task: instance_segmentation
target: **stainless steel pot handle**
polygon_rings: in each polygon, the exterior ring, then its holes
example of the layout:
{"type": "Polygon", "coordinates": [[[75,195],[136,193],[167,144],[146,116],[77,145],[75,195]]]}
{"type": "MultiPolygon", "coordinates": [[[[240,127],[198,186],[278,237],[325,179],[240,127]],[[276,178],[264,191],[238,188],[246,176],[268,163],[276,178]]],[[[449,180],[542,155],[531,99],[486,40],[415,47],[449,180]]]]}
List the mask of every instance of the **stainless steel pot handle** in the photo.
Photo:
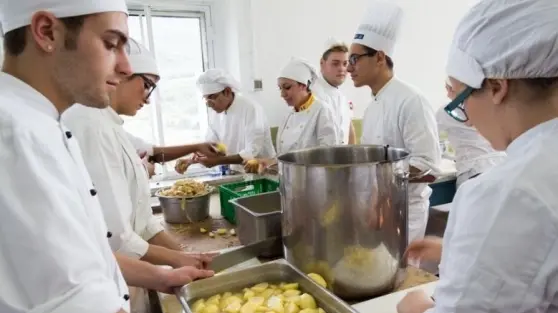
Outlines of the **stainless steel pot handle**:
{"type": "Polygon", "coordinates": [[[189,307],[187,303],[182,294],[181,289],[183,288],[175,288],[174,290],[174,294],[175,294],[178,300],[182,306],[184,310],[184,313],[193,313],[189,307]]]}

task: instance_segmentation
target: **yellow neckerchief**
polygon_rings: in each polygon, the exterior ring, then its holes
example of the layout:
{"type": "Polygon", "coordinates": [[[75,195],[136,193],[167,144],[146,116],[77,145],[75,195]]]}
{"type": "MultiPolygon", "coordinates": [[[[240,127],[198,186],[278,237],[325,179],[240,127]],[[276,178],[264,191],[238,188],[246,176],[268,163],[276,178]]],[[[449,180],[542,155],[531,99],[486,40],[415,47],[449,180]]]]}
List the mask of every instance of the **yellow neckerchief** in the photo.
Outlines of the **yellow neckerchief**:
{"type": "Polygon", "coordinates": [[[294,111],[299,112],[304,111],[309,109],[311,105],[315,102],[315,96],[312,94],[311,94],[308,100],[300,106],[298,110],[296,110],[294,111]]]}

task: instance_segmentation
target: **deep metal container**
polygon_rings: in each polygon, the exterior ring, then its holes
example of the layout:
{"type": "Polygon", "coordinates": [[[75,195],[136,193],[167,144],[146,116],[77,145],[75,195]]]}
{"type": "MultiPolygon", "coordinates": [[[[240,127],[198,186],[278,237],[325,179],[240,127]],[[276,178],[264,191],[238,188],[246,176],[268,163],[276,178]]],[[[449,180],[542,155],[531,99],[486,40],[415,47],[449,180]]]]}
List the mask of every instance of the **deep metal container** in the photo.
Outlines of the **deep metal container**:
{"type": "Polygon", "coordinates": [[[209,217],[210,193],[202,196],[190,198],[168,197],[160,195],[158,190],[156,194],[160,202],[160,206],[163,213],[164,219],[167,223],[176,224],[182,224],[199,222],[205,220],[209,217]]]}
{"type": "MultiPolygon", "coordinates": [[[[229,201],[235,206],[235,213],[237,225],[237,234],[241,244],[245,245],[264,240],[268,238],[281,236],[281,200],[279,192],[268,192],[234,199],[229,201]]],[[[259,256],[263,257],[273,257],[282,255],[283,251],[281,246],[270,247],[270,249],[259,256]]]]}
{"type": "Polygon", "coordinates": [[[358,145],[315,148],[291,152],[278,157],[279,165],[282,214],[282,231],[284,239],[284,251],[286,260],[306,273],[314,272],[323,276],[336,295],[348,300],[368,298],[389,292],[393,290],[398,270],[404,266],[402,256],[407,246],[407,197],[409,164],[406,150],[372,145],[358,145]]]}
{"type": "Polygon", "coordinates": [[[193,303],[198,299],[203,298],[207,298],[216,294],[221,294],[225,292],[240,292],[245,288],[264,282],[276,284],[281,282],[298,283],[300,291],[310,294],[315,298],[316,304],[328,313],[359,313],[346,303],[327,290],[321,287],[300,271],[289,264],[284,260],[277,260],[248,268],[221,274],[205,279],[192,282],[177,290],[176,294],[186,313],[193,313],[192,308],[193,303]]]}

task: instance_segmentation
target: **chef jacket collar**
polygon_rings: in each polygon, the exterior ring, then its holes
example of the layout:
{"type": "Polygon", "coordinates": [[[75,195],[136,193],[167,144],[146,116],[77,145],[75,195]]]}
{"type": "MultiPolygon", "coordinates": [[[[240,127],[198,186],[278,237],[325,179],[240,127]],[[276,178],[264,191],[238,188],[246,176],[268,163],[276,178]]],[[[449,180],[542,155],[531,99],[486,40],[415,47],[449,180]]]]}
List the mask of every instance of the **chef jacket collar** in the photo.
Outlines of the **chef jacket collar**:
{"type": "Polygon", "coordinates": [[[233,100],[229,106],[223,113],[225,113],[226,116],[228,113],[232,113],[238,110],[238,105],[235,105],[236,102],[238,97],[236,93],[234,93],[233,96],[233,100]]]}
{"type": "Polygon", "coordinates": [[[536,137],[540,135],[553,130],[558,129],[558,118],[554,118],[554,119],[547,121],[536,126],[528,130],[522,134],[514,140],[509,144],[506,150],[508,157],[511,156],[523,157],[525,150],[533,140],[536,137]]]}
{"type": "Polygon", "coordinates": [[[107,115],[115,124],[119,125],[123,125],[124,121],[110,105],[109,107],[105,109],[107,115]]]}
{"type": "Polygon", "coordinates": [[[396,78],[394,76],[376,93],[375,95],[372,93],[374,100],[381,100],[382,98],[382,96],[396,78]]]}
{"type": "Polygon", "coordinates": [[[320,78],[323,82],[327,89],[328,88],[336,90],[339,90],[339,87],[336,87],[330,84],[323,75],[324,74],[320,73],[320,78]]]}
{"type": "Polygon", "coordinates": [[[26,83],[11,75],[0,71],[0,89],[8,90],[8,92],[21,99],[21,102],[13,105],[26,105],[58,121],[60,120],[60,114],[57,109],[51,101],[38,91],[26,83]]]}

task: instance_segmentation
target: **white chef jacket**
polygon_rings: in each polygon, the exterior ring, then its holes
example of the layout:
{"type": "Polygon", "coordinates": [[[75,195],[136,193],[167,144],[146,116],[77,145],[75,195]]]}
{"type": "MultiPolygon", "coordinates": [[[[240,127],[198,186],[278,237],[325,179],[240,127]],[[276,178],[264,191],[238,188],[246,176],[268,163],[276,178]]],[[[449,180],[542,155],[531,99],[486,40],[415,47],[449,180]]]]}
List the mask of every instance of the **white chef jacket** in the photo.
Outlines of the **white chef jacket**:
{"type": "Polygon", "coordinates": [[[475,175],[482,173],[503,161],[506,155],[505,152],[494,150],[490,144],[474,127],[468,126],[464,123],[458,122],[446,113],[443,107],[437,111],[436,116],[439,132],[445,131],[451,144],[455,150],[456,162],[456,166],[458,178],[462,177],[459,182],[464,181],[475,175]]]}
{"type": "Polygon", "coordinates": [[[466,181],[458,191],[453,202],[443,240],[443,247],[440,269],[440,280],[435,291],[436,307],[429,312],[558,312],[558,194],[555,189],[558,173],[558,118],[532,128],[517,138],[507,147],[507,158],[501,163],[473,180],[466,181]]]}
{"type": "Polygon", "coordinates": [[[136,150],[139,156],[140,155],[144,153],[145,153],[149,156],[153,156],[154,152],[154,145],[128,132],[126,132],[129,140],[132,144],[132,145],[136,150]]]}
{"type": "MultiPolygon", "coordinates": [[[[392,147],[407,149],[410,153],[410,165],[422,171],[432,169],[436,172],[441,161],[441,150],[439,146],[439,139],[434,111],[425,98],[413,87],[395,77],[393,77],[376,95],[365,111],[363,119],[363,129],[361,139],[361,144],[371,144],[388,145],[392,147]]],[[[409,183],[409,242],[423,237],[428,219],[429,200],[432,190],[427,183],[409,183]]]]}
{"type": "MultiPolygon", "coordinates": [[[[256,158],[269,158],[275,156],[269,125],[262,107],[258,104],[236,92],[232,105],[226,111],[219,114],[212,114],[209,123],[206,140],[210,142],[219,142],[224,143],[227,147],[227,154],[232,155],[239,154],[243,160],[248,160],[256,158]]],[[[240,165],[231,167],[237,170],[243,170],[243,166],[240,165]]]]}
{"type": "Polygon", "coordinates": [[[164,229],[160,222],[153,216],[150,201],[151,196],[147,174],[135,148],[129,139],[129,135],[122,127],[123,121],[112,108],[102,109],[89,108],[78,104],[69,109],[63,115],[63,120],[77,137],[88,169],[99,191],[99,198],[103,209],[106,222],[112,230],[114,235],[121,240],[110,242],[114,250],[135,258],[142,258],[148,250],[148,241],[164,229]]]}
{"type": "Polygon", "coordinates": [[[128,290],[107,239],[110,235],[104,222],[96,191],[87,172],[75,136],[59,123],[59,113],[49,100],[28,85],[8,74],[0,73],[0,186],[0,206],[2,210],[0,221],[0,275],[2,279],[0,286],[0,313],[42,312],[71,313],[76,312],[114,313],[121,309],[129,311],[129,304],[124,298],[128,290]]]}
{"type": "Polygon", "coordinates": [[[297,112],[293,110],[286,117],[278,129],[276,142],[278,155],[286,153],[294,150],[303,149],[321,146],[328,146],[340,144],[332,111],[326,107],[320,99],[315,98],[314,102],[305,110],[297,112]]]}
{"type": "Polygon", "coordinates": [[[339,142],[342,144],[349,144],[350,127],[353,116],[353,114],[350,103],[340,89],[331,85],[322,76],[314,82],[311,88],[316,97],[320,99],[324,102],[329,103],[332,109],[339,137],[339,142]]]}

